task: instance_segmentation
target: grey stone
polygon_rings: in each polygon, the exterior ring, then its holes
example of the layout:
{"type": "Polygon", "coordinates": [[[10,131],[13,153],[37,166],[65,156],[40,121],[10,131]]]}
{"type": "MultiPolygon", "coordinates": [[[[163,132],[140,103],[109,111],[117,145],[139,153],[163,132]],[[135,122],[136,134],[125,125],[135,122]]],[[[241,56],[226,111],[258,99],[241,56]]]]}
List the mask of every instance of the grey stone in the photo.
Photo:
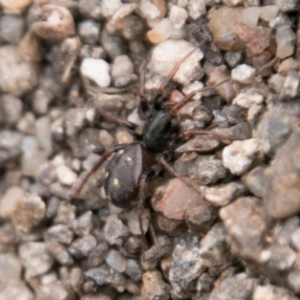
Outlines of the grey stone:
{"type": "Polygon", "coordinates": [[[112,244],[121,245],[124,241],[129,235],[129,231],[128,227],[124,225],[117,215],[113,214],[108,217],[104,229],[105,237],[110,244],[112,244]]]}
{"type": "Polygon", "coordinates": [[[197,160],[189,171],[189,175],[202,185],[207,185],[212,184],[225,177],[227,173],[227,172],[222,163],[220,159],[215,155],[200,155],[202,156],[198,156],[197,160]]]}
{"type": "Polygon", "coordinates": [[[141,293],[141,299],[145,299],[154,300],[156,299],[165,300],[169,299],[170,286],[162,280],[162,276],[160,272],[155,270],[156,271],[149,271],[143,274],[143,285],[141,293]]]}
{"type": "Polygon", "coordinates": [[[48,254],[46,244],[41,242],[29,242],[22,244],[19,248],[19,255],[23,266],[25,267],[26,273],[30,277],[32,277],[46,273],[52,266],[54,262],[51,256],[48,254]]]}
{"type": "Polygon", "coordinates": [[[174,249],[172,256],[172,264],[170,269],[169,278],[172,286],[176,285],[176,284],[180,286],[180,289],[189,290],[191,282],[195,280],[200,274],[202,263],[199,250],[200,246],[200,240],[198,236],[192,235],[187,235],[187,236],[179,238],[174,249]]]}
{"type": "Polygon", "coordinates": [[[100,24],[91,20],[87,20],[80,22],[78,27],[79,35],[83,44],[89,44],[93,45],[97,43],[99,37],[100,31],[100,24]]]}
{"type": "Polygon", "coordinates": [[[4,46],[0,48],[0,72],[1,76],[0,89],[4,92],[11,94],[15,96],[20,96],[31,90],[37,84],[38,80],[38,69],[36,63],[34,62],[23,60],[22,55],[17,47],[11,46],[4,46]]]}
{"type": "Polygon", "coordinates": [[[2,284],[5,283],[15,280],[17,281],[21,279],[21,273],[22,267],[20,259],[13,253],[4,253],[0,254],[0,281],[2,284]]]}
{"type": "Polygon", "coordinates": [[[257,283],[257,279],[247,278],[247,275],[244,273],[240,273],[231,278],[227,278],[221,282],[221,284],[215,287],[215,288],[210,295],[208,299],[211,300],[219,300],[236,299],[245,300],[250,298],[257,283]]]}
{"type": "Polygon", "coordinates": [[[67,225],[62,224],[58,224],[58,225],[53,226],[48,229],[47,234],[48,238],[56,240],[61,243],[68,245],[72,242],[73,238],[73,232],[69,229],[67,225]]]}
{"type": "Polygon", "coordinates": [[[68,250],[70,253],[72,255],[77,258],[81,259],[82,258],[88,257],[89,253],[92,249],[96,247],[97,243],[96,239],[95,237],[91,235],[87,235],[82,238],[76,239],[71,245],[68,249],[68,250]]]}

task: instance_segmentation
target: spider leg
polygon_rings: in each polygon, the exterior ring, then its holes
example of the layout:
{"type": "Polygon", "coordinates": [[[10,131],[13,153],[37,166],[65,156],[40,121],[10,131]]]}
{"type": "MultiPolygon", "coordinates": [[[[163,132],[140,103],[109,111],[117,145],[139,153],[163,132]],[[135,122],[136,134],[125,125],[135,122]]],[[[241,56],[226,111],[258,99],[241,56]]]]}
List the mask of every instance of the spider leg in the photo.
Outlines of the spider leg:
{"type": "Polygon", "coordinates": [[[178,113],[179,110],[185,105],[192,100],[192,99],[197,93],[207,91],[213,89],[218,86],[223,84],[231,80],[232,79],[227,79],[219,83],[212,86],[209,86],[204,88],[198,89],[185,96],[181,101],[172,107],[171,112],[174,114],[178,113]]]}
{"type": "Polygon", "coordinates": [[[112,154],[128,146],[127,144],[119,144],[121,145],[117,145],[110,150],[103,154],[101,158],[98,161],[86,175],[81,182],[79,186],[75,185],[75,187],[71,190],[69,198],[70,199],[74,198],[77,194],[79,194],[82,189],[88,180],[107,160],[112,154]]]}
{"type": "Polygon", "coordinates": [[[131,130],[136,130],[134,129],[138,126],[137,125],[133,123],[126,120],[124,120],[113,115],[106,110],[101,107],[98,105],[96,109],[97,114],[101,115],[107,119],[118,124],[120,126],[125,127],[131,130]]]}
{"type": "Polygon", "coordinates": [[[154,170],[153,169],[149,169],[147,170],[141,174],[139,181],[139,185],[138,204],[138,218],[141,235],[142,241],[142,258],[144,261],[145,255],[146,241],[145,234],[143,226],[143,219],[142,219],[144,208],[145,193],[147,184],[147,180],[154,176],[155,174],[154,170]]]}
{"type": "Polygon", "coordinates": [[[164,91],[166,87],[170,82],[173,78],[183,62],[194,53],[194,51],[198,49],[199,48],[194,48],[193,50],[189,52],[181,59],[177,62],[171,71],[166,79],[160,87],[158,91],[160,95],[163,94],[164,91]]]}
{"type": "Polygon", "coordinates": [[[214,132],[208,131],[196,130],[198,131],[188,130],[187,131],[183,131],[181,134],[181,136],[183,139],[188,138],[192,136],[199,135],[208,136],[224,141],[228,141],[230,142],[236,140],[234,137],[230,136],[224,136],[214,132]]]}
{"type": "Polygon", "coordinates": [[[164,158],[163,156],[159,156],[158,160],[159,164],[173,176],[179,179],[199,194],[201,195],[201,193],[199,189],[190,181],[181,176],[164,158]]]}

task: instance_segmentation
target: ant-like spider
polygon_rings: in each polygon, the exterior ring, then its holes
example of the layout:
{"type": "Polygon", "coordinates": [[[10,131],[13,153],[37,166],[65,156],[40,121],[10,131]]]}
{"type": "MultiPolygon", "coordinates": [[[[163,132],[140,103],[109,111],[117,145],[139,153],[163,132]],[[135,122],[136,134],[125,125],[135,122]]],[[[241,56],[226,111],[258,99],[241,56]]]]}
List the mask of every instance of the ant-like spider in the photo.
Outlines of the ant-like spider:
{"type": "MultiPolygon", "coordinates": [[[[139,112],[141,118],[147,121],[143,134],[143,141],[138,141],[128,144],[121,144],[117,145],[105,153],[93,167],[84,178],[80,185],[72,194],[71,198],[78,194],[91,176],[115,153],[114,157],[109,162],[106,170],[104,186],[107,197],[115,206],[122,208],[128,208],[137,205],[139,210],[138,217],[139,225],[142,238],[142,251],[143,257],[146,243],[145,238],[145,233],[142,224],[142,219],[147,181],[156,174],[154,167],[159,164],[172,175],[178,178],[187,185],[200,193],[197,187],[191,182],[180,175],[168,162],[180,140],[187,138],[193,135],[209,135],[219,139],[228,139],[212,132],[202,131],[182,131],[179,121],[175,114],[198,93],[211,89],[228,81],[229,79],[221,82],[213,86],[196,90],[186,96],[179,102],[170,106],[164,105],[164,99],[163,94],[167,85],[168,85],[181,65],[197,48],[195,48],[177,62],[165,81],[158,90],[154,100],[153,108],[151,110],[145,95],[145,71],[150,59],[150,54],[148,58],[142,65],[140,69],[139,112]]],[[[115,122],[120,126],[124,126],[131,130],[135,129],[136,125],[128,121],[117,118],[98,106],[96,109],[97,113],[115,122]]]]}

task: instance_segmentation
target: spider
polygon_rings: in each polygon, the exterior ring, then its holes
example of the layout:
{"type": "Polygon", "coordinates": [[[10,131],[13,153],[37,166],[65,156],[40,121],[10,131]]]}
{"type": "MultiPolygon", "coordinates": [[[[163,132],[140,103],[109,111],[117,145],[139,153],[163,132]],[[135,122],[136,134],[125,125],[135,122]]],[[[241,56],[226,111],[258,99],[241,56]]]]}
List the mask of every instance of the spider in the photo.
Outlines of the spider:
{"type": "MultiPolygon", "coordinates": [[[[224,139],[224,137],[214,133],[206,131],[183,131],[176,113],[198,93],[211,89],[228,81],[229,79],[221,82],[213,86],[196,90],[187,95],[179,102],[172,105],[167,105],[164,96],[165,89],[170,82],[181,65],[197,48],[195,48],[178,61],[166,79],[157,91],[154,100],[153,107],[150,107],[145,95],[145,72],[151,56],[151,53],[142,65],[140,69],[139,98],[139,116],[146,121],[141,141],[136,141],[129,144],[121,144],[117,145],[105,153],[86,175],[78,187],[71,193],[71,198],[75,197],[81,190],[90,177],[114,154],[107,166],[105,177],[104,187],[108,200],[112,202],[115,206],[122,208],[130,208],[137,205],[139,210],[138,217],[139,225],[142,238],[142,250],[143,258],[146,244],[144,229],[142,225],[142,219],[147,181],[157,174],[155,167],[158,164],[172,175],[178,178],[187,185],[195,190],[200,194],[199,189],[190,181],[183,177],[168,163],[180,141],[194,135],[209,135],[219,139],[224,139]]],[[[118,118],[109,113],[100,106],[96,106],[97,113],[112,121],[133,131],[137,126],[133,123],[118,118]]]]}

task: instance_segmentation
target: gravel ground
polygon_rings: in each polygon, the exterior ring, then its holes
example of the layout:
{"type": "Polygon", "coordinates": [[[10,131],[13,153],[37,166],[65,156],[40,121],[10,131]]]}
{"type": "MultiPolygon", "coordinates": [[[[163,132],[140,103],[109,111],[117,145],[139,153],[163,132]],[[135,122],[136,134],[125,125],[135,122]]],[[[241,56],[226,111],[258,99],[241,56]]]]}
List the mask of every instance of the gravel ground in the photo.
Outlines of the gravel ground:
{"type": "Polygon", "coordinates": [[[122,0],[0,0],[0,300],[114,300],[188,299],[197,300],[297,300],[300,290],[300,175],[299,169],[300,145],[299,62],[300,52],[299,1],[295,0],[122,0]],[[169,110],[189,94],[191,99],[176,115],[184,131],[204,131],[210,134],[193,135],[181,141],[169,162],[194,188],[188,186],[162,169],[147,185],[146,201],[143,213],[143,227],[147,234],[147,247],[142,260],[142,239],[138,221],[139,209],[135,206],[120,208],[108,201],[104,187],[107,162],[89,180],[79,194],[69,197],[101,156],[115,145],[137,140],[145,125],[138,112],[140,86],[144,86],[148,103],[152,107],[158,90],[175,65],[188,54],[162,95],[169,110]],[[104,109],[113,115],[137,124],[135,132],[127,130],[100,113],[104,109]],[[145,84],[141,84],[140,66],[147,61],[145,84]],[[211,86],[205,92],[197,90],[211,86]]]}

